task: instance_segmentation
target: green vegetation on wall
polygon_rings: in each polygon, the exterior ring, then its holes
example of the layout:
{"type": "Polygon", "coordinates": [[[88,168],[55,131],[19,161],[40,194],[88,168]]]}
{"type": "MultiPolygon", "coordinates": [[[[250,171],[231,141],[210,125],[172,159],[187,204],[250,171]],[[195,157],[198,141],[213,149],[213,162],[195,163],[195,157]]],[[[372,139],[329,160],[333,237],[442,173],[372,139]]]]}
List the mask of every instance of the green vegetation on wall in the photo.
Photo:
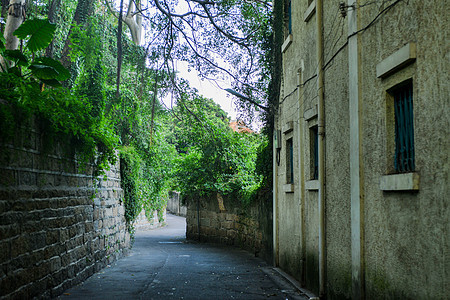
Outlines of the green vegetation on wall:
{"type": "MultiPolygon", "coordinates": [[[[16,33],[24,47],[7,51],[4,40],[0,40],[0,56],[10,62],[2,65],[0,76],[0,140],[8,143],[27,121],[37,120],[49,142],[68,141],[70,154],[87,165],[94,164],[93,176],[99,176],[110,164],[115,163],[117,150],[120,156],[126,218],[131,226],[141,210],[145,208],[146,216],[152,215],[154,211],[162,212],[166,204],[169,190],[178,190],[186,195],[202,195],[218,193],[229,195],[248,204],[260,188],[270,186],[271,147],[270,142],[271,130],[263,134],[237,133],[230,130],[228,115],[214,102],[201,96],[184,81],[177,78],[172,63],[174,59],[183,59],[205,76],[218,74],[220,68],[203,60],[179,40],[173,30],[180,30],[167,17],[156,12],[147,19],[158,21],[148,24],[154,41],[145,46],[137,45],[128,34],[118,35],[118,20],[114,10],[95,0],[79,1],[74,0],[29,1],[27,15],[30,19],[23,24],[16,33]],[[171,92],[174,98],[173,107],[167,108],[159,101],[171,92]],[[116,93],[117,65],[121,64],[119,93],[116,93]],[[122,50],[119,56],[117,39],[122,50]]],[[[249,96],[261,107],[271,104],[266,98],[271,61],[264,53],[271,47],[270,3],[249,3],[238,1],[228,1],[213,7],[223,12],[224,19],[218,23],[224,30],[208,30],[206,22],[197,29],[212,37],[206,48],[207,52],[214,48],[236,68],[233,72],[235,78],[245,73],[244,82],[233,87],[249,96]],[[246,39],[233,37],[233,28],[240,28],[246,39]]],[[[258,109],[248,102],[237,100],[243,119],[250,119],[258,109]]],[[[269,110],[263,113],[268,125],[273,111],[269,110]]],[[[2,17],[9,19],[2,1],[2,17]]],[[[204,52],[207,58],[214,60],[211,53],[204,52]]],[[[132,17],[148,12],[144,9],[132,17]]]]}

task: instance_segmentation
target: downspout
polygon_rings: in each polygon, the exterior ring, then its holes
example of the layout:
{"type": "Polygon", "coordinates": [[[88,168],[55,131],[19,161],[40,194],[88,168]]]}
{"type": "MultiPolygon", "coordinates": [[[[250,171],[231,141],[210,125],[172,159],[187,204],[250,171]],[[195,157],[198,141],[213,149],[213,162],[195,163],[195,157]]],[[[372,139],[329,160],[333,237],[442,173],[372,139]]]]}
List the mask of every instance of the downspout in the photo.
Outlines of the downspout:
{"type": "Polygon", "coordinates": [[[350,184],[351,188],[350,192],[351,200],[351,246],[352,268],[352,299],[365,299],[364,252],[364,185],[362,173],[363,172],[362,149],[362,124],[361,108],[362,104],[361,89],[360,34],[355,34],[359,29],[359,17],[358,12],[355,8],[359,4],[357,0],[348,0],[348,6],[353,8],[349,10],[348,17],[348,49],[349,103],[349,112],[350,128],[349,133],[350,149],[350,184]]]}
{"type": "Polygon", "coordinates": [[[323,0],[316,0],[317,39],[317,49],[318,71],[318,136],[319,134],[318,143],[318,150],[319,154],[318,165],[319,170],[318,175],[319,183],[318,200],[319,222],[319,296],[322,298],[325,294],[325,255],[326,251],[325,240],[325,189],[324,191],[325,183],[325,160],[324,153],[325,151],[324,146],[325,142],[324,113],[324,75],[323,64],[324,66],[323,57],[323,0]]]}
{"type": "MultiPolygon", "coordinates": [[[[277,150],[274,141],[273,144],[273,264],[276,268],[279,264],[279,257],[278,253],[279,251],[278,228],[278,173],[277,154],[278,148],[277,150]]],[[[277,120],[274,121],[275,125],[277,120]]],[[[273,127],[276,128],[276,125],[273,127]]],[[[273,130],[276,132],[276,129],[273,130]]]]}
{"type": "Polygon", "coordinates": [[[302,64],[298,71],[297,75],[298,75],[297,81],[298,87],[298,114],[298,134],[299,148],[298,152],[299,172],[299,181],[300,213],[301,221],[300,225],[301,235],[301,265],[302,269],[301,276],[301,284],[304,285],[306,281],[306,246],[305,223],[305,186],[304,165],[303,161],[302,156],[304,150],[303,131],[303,110],[304,106],[303,101],[303,75],[302,71],[304,67],[303,66],[303,59],[300,64],[302,64]]]}

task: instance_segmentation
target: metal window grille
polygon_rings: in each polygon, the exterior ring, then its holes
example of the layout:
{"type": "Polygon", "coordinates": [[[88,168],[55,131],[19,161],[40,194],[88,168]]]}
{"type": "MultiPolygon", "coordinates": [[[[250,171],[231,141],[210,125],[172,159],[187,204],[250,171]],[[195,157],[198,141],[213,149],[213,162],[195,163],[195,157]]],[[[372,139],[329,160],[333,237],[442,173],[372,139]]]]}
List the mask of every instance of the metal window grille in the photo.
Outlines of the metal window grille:
{"type": "Polygon", "coordinates": [[[395,150],[394,167],[397,172],[411,172],[415,170],[414,136],[413,119],[413,95],[412,84],[410,83],[393,91],[395,112],[395,150]]]}

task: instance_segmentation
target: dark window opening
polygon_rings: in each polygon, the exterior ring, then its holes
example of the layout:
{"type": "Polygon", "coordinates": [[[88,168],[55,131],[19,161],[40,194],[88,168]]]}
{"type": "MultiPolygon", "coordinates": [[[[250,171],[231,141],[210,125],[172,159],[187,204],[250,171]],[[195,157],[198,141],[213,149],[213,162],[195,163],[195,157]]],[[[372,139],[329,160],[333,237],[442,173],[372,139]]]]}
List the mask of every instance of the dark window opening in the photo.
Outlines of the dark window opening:
{"type": "Polygon", "coordinates": [[[294,154],[293,145],[293,139],[291,138],[286,141],[286,167],[287,181],[286,179],[287,184],[293,184],[294,182],[294,163],[293,158],[294,154]]]}
{"type": "Polygon", "coordinates": [[[315,126],[310,128],[310,142],[311,146],[310,150],[311,156],[311,179],[314,180],[318,180],[319,165],[318,160],[319,162],[318,156],[319,158],[318,151],[318,146],[319,142],[318,138],[319,138],[318,132],[318,128],[319,127],[315,126]]]}
{"type": "Polygon", "coordinates": [[[289,34],[292,34],[292,13],[291,0],[286,0],[285,5],[285,37],[286,39],[289,34]]]}
{"type": "Polygon", "coordinates": [[[395,128],[395,146],[394,167],[397,172],[411,172],[415,170],[414,132],[413,123],[413,92],[412,83],[410,82],[392,91],[394,102],[395,128]]]}

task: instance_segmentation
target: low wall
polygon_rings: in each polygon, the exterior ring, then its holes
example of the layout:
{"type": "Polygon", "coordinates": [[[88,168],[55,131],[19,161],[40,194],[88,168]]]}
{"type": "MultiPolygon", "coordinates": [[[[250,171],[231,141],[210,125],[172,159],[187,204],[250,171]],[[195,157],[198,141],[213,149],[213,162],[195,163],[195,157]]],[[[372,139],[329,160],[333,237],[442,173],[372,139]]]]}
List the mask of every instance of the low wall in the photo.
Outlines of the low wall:
{"type": "Polygon", "coordinates": [[[154,211],[150,219],[146,216],[145,210],[142,210],[140,214],[137,217],[134,223],[134,226],[136,230],[149,230],[159,228],[164,226],[167,224],[166,219],[166,211],[165,209],[162,215],[163,218],[160,220],[158,216],[158,211],[154,211]]]}
{"type": "Polygon", "coordinates": [[[235,200],[224,197],[218,194],[214,197],[206,198],[191,198],[186,200],[187,204],[187,231],[186,235],[188,239],[238,246],[259,256],[271,262],[272,258],[272,202],[262,195],[250,205],[246,206],[235,200]]]}
{"type": "Polygon", "coordinates": [[[124,206],[120,203],[124,193],[120,187],[120,173],[118,165],[114,166],[107,173],[107,180],[92,179],[89,170],[82,172],[74,160],[65,154],[60,145],[55,145],[53,150],[44,153],[40,134],[33,129],[15,137],[13,144],[0,145],[0,299],[50,298],[59,295],[66,289],[82,281],[112,262],[125,253],[130,246],[130,238],[126,228],[124,213],[124,206]]]}
{"type": "Polygon", "coordinates": [[[187,207],[186,205],[182,203],[182,199],[180,193],[178,192],[173,191],[171,192],[170,192],[168,201],[167,206],[167,211],[173,214],[180,216],[186,217],[187,213],[187,207]]]}

